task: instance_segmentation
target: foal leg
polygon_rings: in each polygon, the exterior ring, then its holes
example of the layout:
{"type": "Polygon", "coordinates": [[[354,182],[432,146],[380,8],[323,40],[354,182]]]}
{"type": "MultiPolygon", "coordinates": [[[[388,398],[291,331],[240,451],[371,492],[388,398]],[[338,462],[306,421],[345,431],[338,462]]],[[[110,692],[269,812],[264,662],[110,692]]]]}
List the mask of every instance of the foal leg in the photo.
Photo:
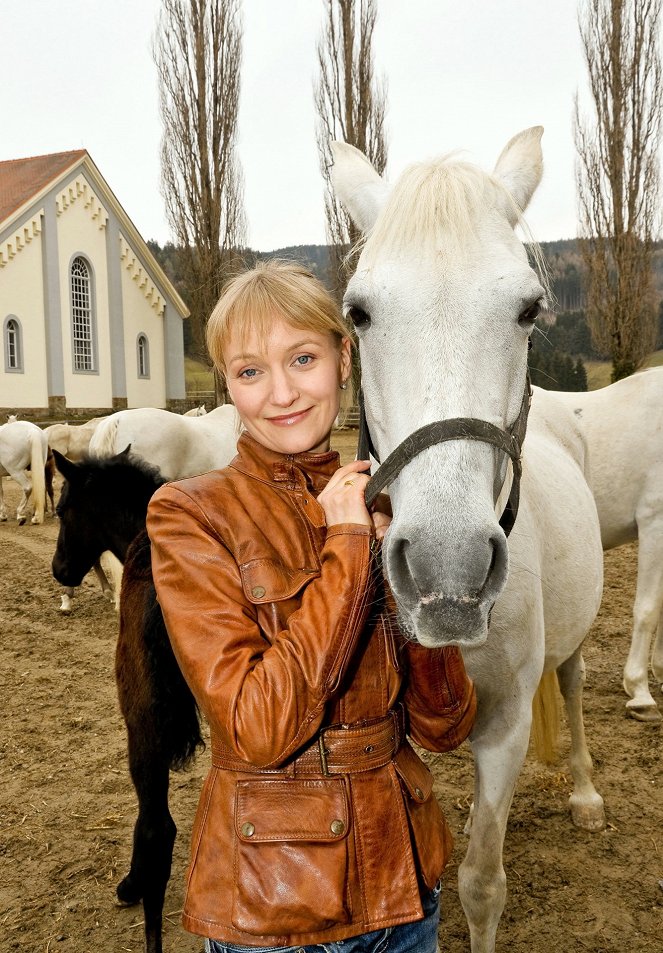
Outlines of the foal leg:
{"type": "Polygon", "coordinates": [[[570,800],[572,819],[576,826],[589,831],[600,831],[605,825],[605,818],[603,800],[594,787],[592,780],[592,760],[587,746],[584,728],[582,709],[582,695],[585,678],[585,669],[580,646],[571,657],[559,666],[557,671],[560,688],[565,703],[571,738],[570,764],[574,787],[570,800]]]}
{"type": "Polygon", "coordinates": [[[168,808],[169,765],[167,759],[159,750],[159,744],[143,724],[128,726],[128,747],[130,772],[139,802],[139,811],[134,830],[133,847],[130,871],[117,887],[117,896],[122,903],[133,904],[143,901],[145,925],[146,953],[162,953],[161,931],[163,910],[166,888],[170,875],[176,827],[168,808]]]}
{"type": "Polygon", "coordinates": [[[101,587],[103,596],[111,603],[115,604],[115,594],[111,585],[105,573],[100,561],[94,562],[93,570],[101,587]]]}
{"type": "Polygon", "coordinates": [[[7,521],[7,512],[4,500],[3,485],[3,478],[4,477],[0,476],[0,521],[7,521]]]}
{"type": "Polygon", "coordinates": [[[631,646],[624,670],[624,688],[630,698],[626,705],[627,713],[637,720],[655,723],[661,722],[661,715],[649,689],[648,674],[650,649],[660,620],[663,607],[663,579],[661,535],[663,528],[657,525],[641,527],[638,550],[638,568],[636,594],[633,611],[633,630],[631,646]]]}

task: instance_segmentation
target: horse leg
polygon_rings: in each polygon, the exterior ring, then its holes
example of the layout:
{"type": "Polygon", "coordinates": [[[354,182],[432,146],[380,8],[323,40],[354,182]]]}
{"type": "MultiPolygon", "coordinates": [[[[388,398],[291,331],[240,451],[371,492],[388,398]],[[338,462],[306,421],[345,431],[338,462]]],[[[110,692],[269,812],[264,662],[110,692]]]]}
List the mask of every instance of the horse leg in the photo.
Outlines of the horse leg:
{"type": "Polygon", "coordinates": [[[103,596],[111,603],[115,603],[115,594],[111,585],[99,560],[94,563],[93,569],[101,587],[103,596]]]}
{"type": "Polygon", "coordinates": [[[593,765],[586,741],[582,708],[582,697],[585,678],[585,668],[580,645],[569,658],[558,667],[557,672],[560,688],[565,703],[571,739],[570,765],[574,787],[570,799],[570,804],[573,823],[578,827],[590,831],[598,831],[605,827],[605,817],[603,800],[596,790],[592,780],[593,765]]]}
{"type": "Polygon", "coordinates": [[[62,587],[60,611],[65,614],[71,614],[71,603],[74,593],[74,587],[62,587]]]}
{"type": "Polygon", "coordinates": [[[4,501],[3,482],[3,478],[4,477],[0,476],[0,521],[7,521],[7,513],[6,506],[4,501]]]}
{"type": "Polygon", "coordinates": [[[630,698],[626,705],[627,713],[637,720],[655,723],[661,722],[661,715],[649,689],[648,674],[650,649],[660,620],[663,607],[663,576],[661,565],[660,531],[658,527],[652,527],[640,535],[638,550],[638,567],[636,593],[633,611],[633,631],[630,649],[624,670],[624,688],[630,698]]]}
{"type": "Polygon", "coordinates": [[[27,519],[27,511],[30,495],[32,491],[32,484],[26,473],[20,470],[11,470],[9,474],[20,487],[23,491],[23,497],[17,507],[16,515],[19,525],[24,525],[27,519]]]}
{"type": "Polygon", "coordinates": [[[139,809],[134,831],[132,859],[129,872],[117,886],[117,896],[122,903],[135,904],[142,899],[145,925],[146,953],[162,953],[161,931],[165,893],[171,870],[173,847],[176,835],[176,827],[168,807],[169,766],[167,757],[160,751],[158,742],[143,724],[127,725],[129,764],[132,780],[138,797],[139,809]]]}
{"type": "Polygon", "coordinates": [[[494,953],[497,928],[506,901],[506,878],[502,857],[507,820],[517,779],[527,752],[531,718],[531,698],[525,694],[514,704],[512,699],[502,699],[496,706],[491,699],[484,698],[479,688],[479,714],[471,739],[475,763],[474,801],[468,850],[459,870],[459,894],[469,927],[472,953],[494,953]],[[490,714],[482,718],[482,710],[490,714]]]}
{"type": "Polygon", "coordinates": [[[657,632],[652,655],[652,669],[654,677],[660,686],[661,691],[663,692],[663,613],[658,624],[657,632]]]}

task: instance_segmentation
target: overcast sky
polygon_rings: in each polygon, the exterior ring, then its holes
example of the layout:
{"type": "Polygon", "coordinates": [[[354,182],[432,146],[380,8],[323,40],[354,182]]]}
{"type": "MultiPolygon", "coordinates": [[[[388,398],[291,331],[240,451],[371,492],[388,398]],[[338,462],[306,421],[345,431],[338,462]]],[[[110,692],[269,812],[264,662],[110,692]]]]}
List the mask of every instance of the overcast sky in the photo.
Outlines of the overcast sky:
{"type": "MultiPolygon", "coordinates": [[[[468,158],[490,169],[506,141],[519,130],[538,123],[544,126],[545,176],[527,216],[533,235],[540,240],[574,237],[576,228],[572,115],[575,89],[585,90],[585,74],[577,27],[577,0],[378,0],[379,16],[374,45],[376,72],[385,74],[388,84],[388,177],[393,179],[408,163],[456,149],[466,150],[468,158]]],[[[155,71],[150,51],[160,0],[2,0],[0,25],[3,91],[0,101],[0,161],[85,147],[144,238],[166,242],[170,235],[159,190],[159,143],[161,134],[155,71]]],[[[264,251],[288,245],[324,242],[323,188],[317,159],[312,88],[315,75],[315,48],[322,22],[322,0],[243,0],[244,50],[240,112],[239,156],[244,172],[249,246],[264,251]]]]}

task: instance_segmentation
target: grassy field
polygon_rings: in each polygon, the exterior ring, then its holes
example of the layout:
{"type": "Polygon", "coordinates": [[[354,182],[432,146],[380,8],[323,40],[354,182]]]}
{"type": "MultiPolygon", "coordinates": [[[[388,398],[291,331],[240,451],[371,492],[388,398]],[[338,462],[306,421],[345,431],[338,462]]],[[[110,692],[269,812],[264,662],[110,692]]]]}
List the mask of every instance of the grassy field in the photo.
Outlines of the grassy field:
{"type": "MultiPolygon", "coordinates": [[[[602,362],[586,361],[585,365],[588,381],[588,390],[594,390],[609,385],[611,381],[611,366],[610,362],[602,362]]],[[[663,366],[663,349],[653,353],[645,363],[645,367],[663,366]]]]}
{"type": "Polygon", "coordinates": [[[189,357],[185,357],[185,381],[187,394],[214,390],[213,374],[211,368],[201,362],[189,357]]]}

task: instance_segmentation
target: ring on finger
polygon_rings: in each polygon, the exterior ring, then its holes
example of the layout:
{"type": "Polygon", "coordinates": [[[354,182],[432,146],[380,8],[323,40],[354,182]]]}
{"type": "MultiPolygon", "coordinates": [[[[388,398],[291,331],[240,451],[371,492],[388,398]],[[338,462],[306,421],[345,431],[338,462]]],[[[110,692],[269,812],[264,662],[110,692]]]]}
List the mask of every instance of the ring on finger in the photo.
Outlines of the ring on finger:
{"type": "Polygon", "coordinates": [[[344,482],[344,486],[352,486],[354,485],[354,481],[350,480],[347,480],[344,482]]]}

